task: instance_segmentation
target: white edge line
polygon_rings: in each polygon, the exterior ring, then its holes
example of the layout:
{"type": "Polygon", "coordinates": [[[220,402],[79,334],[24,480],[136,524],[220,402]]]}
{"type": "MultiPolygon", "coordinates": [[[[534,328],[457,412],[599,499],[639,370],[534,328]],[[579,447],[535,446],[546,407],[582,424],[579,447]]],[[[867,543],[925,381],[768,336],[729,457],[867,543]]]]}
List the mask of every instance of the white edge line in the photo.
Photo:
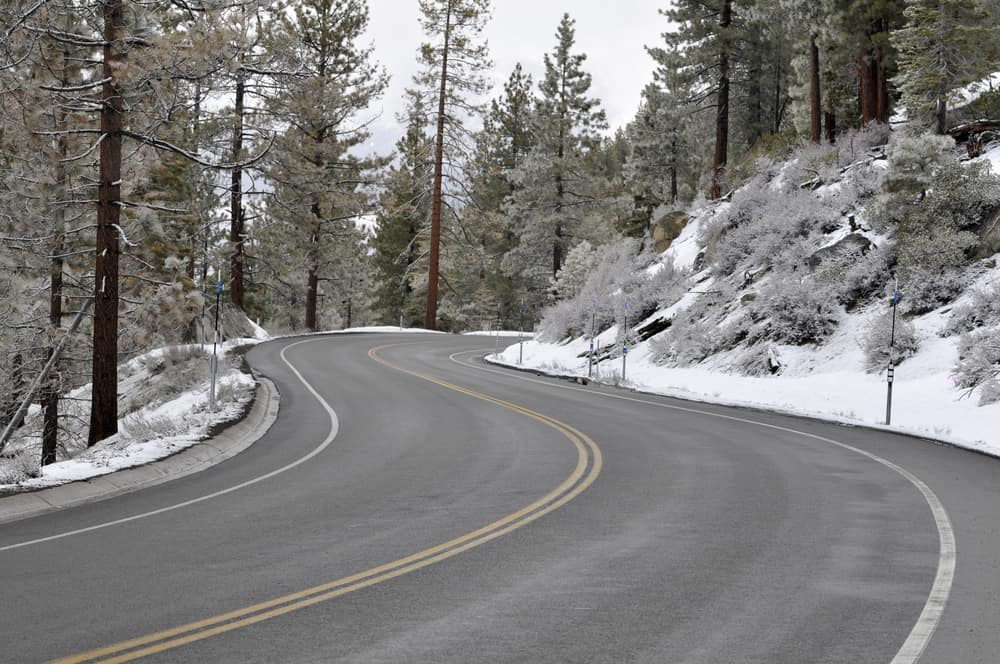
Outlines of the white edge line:
{"type": "Polygon", "coordinates": [[[931,510],[939,536],[939,557],[936,575],[927,600],[913,628],[890,664],[916,664],[924,652],[938,625],[949,597],[954,577],[957,553],[953,527],[946,510],[937,495],[921,479],[895,463],[872,453],[836,440],[794,429],[743,418],[686,407],[553,383],[471,364],[455,359],[459,355],[484,352],[480,350],[454,352],[448,357],[452,362],[481,371],[502,375],[561,389],[575,391],[738,422],[799,435],[830,444],[866,457],[892,470],[906,479],[920,492],[931,510]]]}
{"type": "Polygon", "coordinates": [[[212,493],[165,507],[123,518],[49,536],[0,547],[0,552],[12,550],[98,530],[157,515],[199,503],[225,495],[274,477],[298,466],[313,458],[327,448],[335,439],[339,431],[339,420],[336,413],[286,357],[285,353],[289,349],[302,344],[312,343],[321,339],[306,339],[285,346],[280,352],[280,357],[329,415],[331,423],[329,432],[323,442],[303,457],[282,467],[257,477],[212,493]]]}

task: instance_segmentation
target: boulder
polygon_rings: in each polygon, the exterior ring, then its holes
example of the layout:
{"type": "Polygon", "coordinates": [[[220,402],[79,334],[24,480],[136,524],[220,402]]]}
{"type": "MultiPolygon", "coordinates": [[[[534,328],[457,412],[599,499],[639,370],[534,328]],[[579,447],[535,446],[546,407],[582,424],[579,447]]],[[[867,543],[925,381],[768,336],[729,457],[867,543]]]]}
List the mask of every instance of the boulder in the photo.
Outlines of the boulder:
{"type": "Polygon", "coordinates": [[[828,260],[850,256],[864,256],[874,245],[870,240],[859,233],[850,233],[842,239],[831,245],[818,250],[808,258],[809,269],[815,269],[828,260]]]}
{"type": "Polygon", "coordinates": [[[661,253],[667,249],[671,244],[680,234],[689,222],[689,217],[687,213],[683,211],[672,211],[662,216],[654,222],[651,232],[654,252],[661,253]]]}

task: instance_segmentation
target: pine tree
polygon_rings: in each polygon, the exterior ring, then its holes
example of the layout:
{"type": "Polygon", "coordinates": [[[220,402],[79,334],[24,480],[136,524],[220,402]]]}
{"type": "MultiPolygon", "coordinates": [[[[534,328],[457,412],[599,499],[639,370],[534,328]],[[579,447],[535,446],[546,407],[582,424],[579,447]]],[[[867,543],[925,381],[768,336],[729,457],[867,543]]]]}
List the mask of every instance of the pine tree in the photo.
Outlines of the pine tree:
{"type": "Polygon", "coordinates": [[[708,196],[713,199],[721,197],[729,154],[730,92],[732,56],[738,39],[741,17],[738,11],[734,11],[734,0],[678,0],[671,9],[661,12],[679,26],[674,31],[665,35],[668,45],[684,53],[688,68],[695,73],[695,85],[700,92],[692,101],[699,105],[703,100],[710,99],[715,109],[715,136],[711,175],[708,196]]]}
{"type": "Polygon", "coordinates": [[[421,256],[420,233],[430,216],[430,194],[433,175],[433,143],[425,132],[426,115],[420,96],[410,93],[405,135],[396,144],[397,164],[390,168],[385,178],[385,191],[381,194],[375,234],[371,244],[373,250],[372,261],[376,284],[375,305],[381,323],[392,324],[400,321],[407,326],[420,326],[423,322],[423,306],[417,300],[414,287],[418,275],[421,256]]]}
{"type": "Polygon", "coordinates": [[[992,37],[992,31],[985,14],[974,0],[907,0],[904,12],[906,26],[892,33],[892,42],[899,53],[900,72],[895,79],[900,89],[902,101],[911,121],[930,127],[932,123],[937,134],[944,134],[947,128],[947,108],[949,95],[954,88],[967,83],[987,72],[987,64],[981,57],[981,44],[987,43],[992,37]]]}
{"type": "Polygon", "coordinates": [[[282,53],[288,60],[285,69],[295,74],[285,77],[287,88],[270,103],[270,112],[287,128],[276,142],[269,174],[275,185],[275,195],[270,207],[274,215],[286,223],[289,234],[287,241],[302,247],[305,260],[305,330],[318,330],[317,315],[322,274],[335,258],[328,246],[339,237],[354,242],[353,221],[367,209],[367,197],[363,188],[375,163],[357,157],[350,151],[369,137],[359,116],[383,92],[388,80],[379,66],[371,60],[372,47],[358,45],[368,23],[368,9],[365,0],[298,0],[291,15],[280,11],[274,18],[266,46],[271,53],[282,53]]]}
{"type": "Polygon", "coordinates": [[[512,174],[515,186],[504,211],[517,225],[518,244],[504,257],[504,271],[523,277],[533,303],[538,305],[547,290],[549,281],[559,273],[566,252],[573,243],[582,239],[588,226],[593,226],[593,216],[602,217],[603,207],[609,204],[606,190],[587,166],[587,154],[600,146],[599,130],[606,128],[605,115],[597,99],[590,97],[591,75],[582,69],[587,55],[573,52],[575,41],[574,21],[565,13],[558,27],[554,52],[545,55],[545,76],[540,83],[534,123],[535,144],[528,156],[512,174]]]}
{"type": "Polygon", "coordinates": [[[488,88],[483,74],[490,68],[487,46],[481,35],[490,14],[490,0],[419,0],[422,26],[430,41],[421,45],[420,58],[423,70],[414,80],[423,92],[433,94],[436,89],[434,176],[432,190],[426,307],[424,325],[428,329],[437,329],[438,291],[446,153],[451,167],[456,168],[463,160],[463,139],[465,135],[461,115],[468,113],[478,113],[478,107],[468,101],[467,95],[482,95],[488,88]]]}

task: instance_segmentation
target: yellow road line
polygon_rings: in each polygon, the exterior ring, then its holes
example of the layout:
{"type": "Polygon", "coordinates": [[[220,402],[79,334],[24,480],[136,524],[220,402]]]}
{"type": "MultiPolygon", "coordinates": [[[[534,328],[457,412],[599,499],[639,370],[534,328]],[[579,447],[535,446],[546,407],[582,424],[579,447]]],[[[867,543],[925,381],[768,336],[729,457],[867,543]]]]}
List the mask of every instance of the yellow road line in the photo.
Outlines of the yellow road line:
{"type": "Polygon", "coordinates": [[[144,636],[52,661],[52,664],[81,664],[85,662],[100,662],[107,664],[130,661],[290,613],[397,577],[423,568],[484,544],[532,522],[564,505],[579,495],[595,481],[603,466],[602,453],[593,440],[569,425],[527,408],[425,374],[400,367],[383,359],[377,352],[388,348],[407,344],[394,344],[373,348],[368,352],[371,358],[387,367],[484,401],[498,405],[531,418],[559,431],[573,443],[578,453],[577,463],[571,474],[557,487],[541,498],[513,513],[467,534],[403,558],[346,577],[232,611],[144,636]]]}

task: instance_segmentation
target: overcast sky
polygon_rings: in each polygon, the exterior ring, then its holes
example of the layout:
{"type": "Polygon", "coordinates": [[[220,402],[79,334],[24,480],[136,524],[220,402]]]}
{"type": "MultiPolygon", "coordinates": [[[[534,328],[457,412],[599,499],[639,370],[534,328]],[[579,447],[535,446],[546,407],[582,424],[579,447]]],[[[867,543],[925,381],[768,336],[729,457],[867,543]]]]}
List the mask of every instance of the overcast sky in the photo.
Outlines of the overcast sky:
{"type": "MultiPolygon", "coordinates": [[[[637,109],[642,87],[652,79],[653,63],[643,46],[661,44],[661,34],[667,30],[667,21],[657,11],[668,2],[655,0],[582,0],[564,1],[542,0],[493,0],[493,17],[486,32],[494,67],[493,84],[500,88],[518,61],[538,82],[543,72],[543,56],[555,48],[555,32],[563,13],[567,11],[576,21],[576,41],[574,52],[587,54],[585,68],[593,77],[591,95],[600,98],[612,130],[629,122],[637,109]]],[[[389,152],[403,131],[395,117],[403,108],[403,90],[411,84],[417,49],[424,38],[418,20],[417,0],[370,0],[370,38],[375,44],[375,57],[385,66],[392,77],[388,91],[375,110],[382,113],[373,128],[372,149],[380,153],[389,152]]]]}

